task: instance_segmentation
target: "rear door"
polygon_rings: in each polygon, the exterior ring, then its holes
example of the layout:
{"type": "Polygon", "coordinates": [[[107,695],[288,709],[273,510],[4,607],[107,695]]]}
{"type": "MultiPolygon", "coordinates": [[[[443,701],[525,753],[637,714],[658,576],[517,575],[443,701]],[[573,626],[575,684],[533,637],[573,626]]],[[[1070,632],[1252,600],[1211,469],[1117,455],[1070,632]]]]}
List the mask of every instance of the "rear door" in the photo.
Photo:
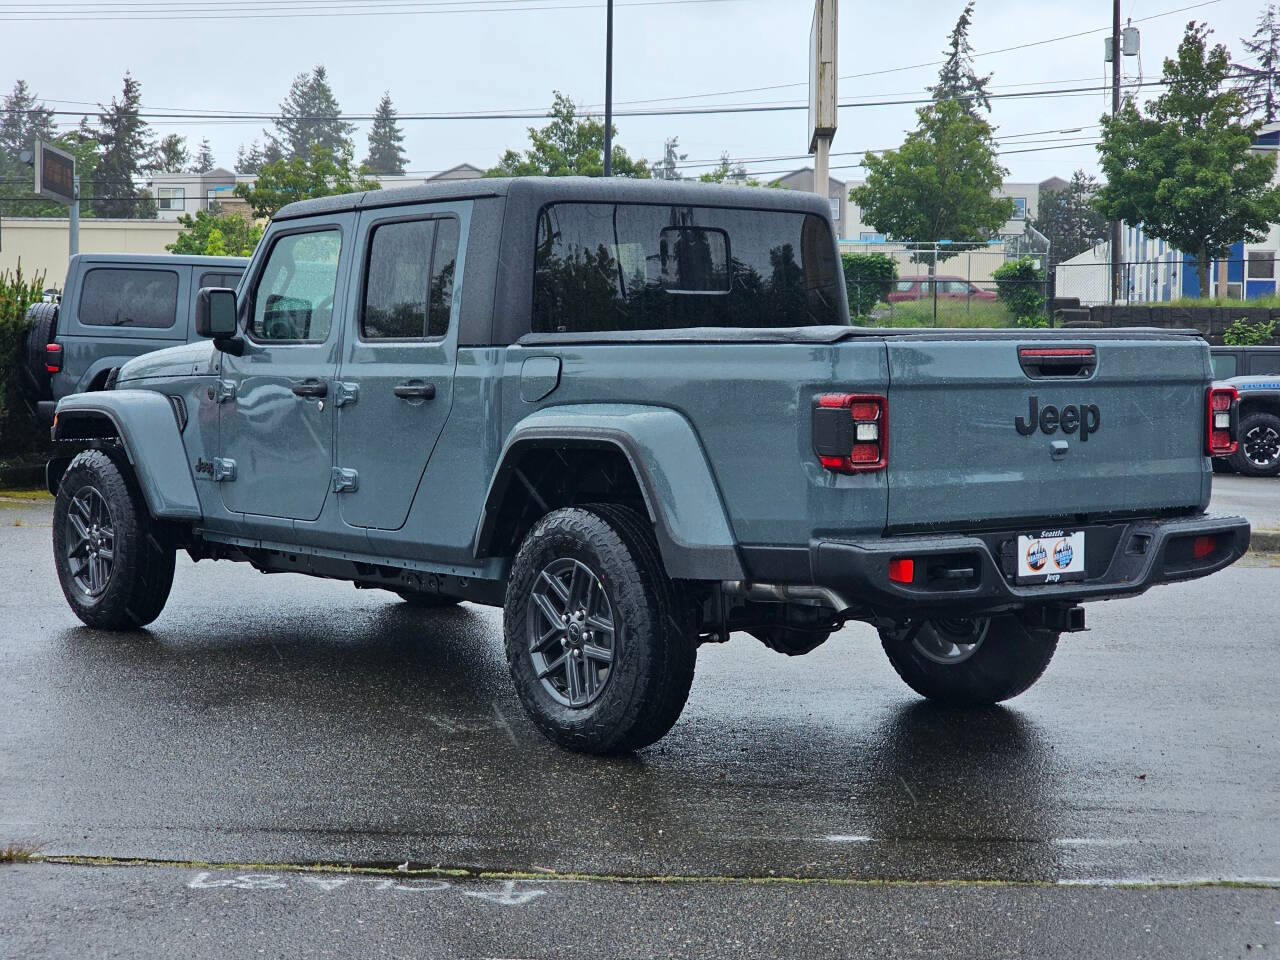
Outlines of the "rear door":
{"type": "Polygon", "coordinates": [[[422,476],[451,409],[457,338],[455,304],[461,289],[464,250],[460,239],[467,235],[469,202],[362,212],[359,230],[358,289],[338,379],[338,434],[336,463],[341,485],[340,508],[343,521],[354,526],[391,530],[403,527],[422,476]]]}
{"type": "Polygon", "coordinates": [[[984,335],[906,338],[887,341],[890,388],[889,415],[889,527],[893,529],[1079,517],[1202,505],[1206,496],[1204,446],[1205,391],[1210,376],[1204,342],[1193,338],[1061,340],[984,335]],[[1020,356],[1020,350],[1093,349],[1093,364],[1064,365],[1050,355],[1042,363],[1020,356]]]}

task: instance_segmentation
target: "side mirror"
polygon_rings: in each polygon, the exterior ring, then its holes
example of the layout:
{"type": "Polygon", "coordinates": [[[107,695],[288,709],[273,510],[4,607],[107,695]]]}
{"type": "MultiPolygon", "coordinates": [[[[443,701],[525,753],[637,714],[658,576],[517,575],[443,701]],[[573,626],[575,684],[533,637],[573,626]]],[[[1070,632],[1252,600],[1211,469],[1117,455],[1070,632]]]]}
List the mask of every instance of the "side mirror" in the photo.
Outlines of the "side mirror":
{"type": "Polygon", "coordinates": [[[195,304],[195,329],[198,336],[220,340],[227,340],[235,337],[237,330],[237,304],[235,291],[227,288],[201,288],[198,293],[195,304]]]}

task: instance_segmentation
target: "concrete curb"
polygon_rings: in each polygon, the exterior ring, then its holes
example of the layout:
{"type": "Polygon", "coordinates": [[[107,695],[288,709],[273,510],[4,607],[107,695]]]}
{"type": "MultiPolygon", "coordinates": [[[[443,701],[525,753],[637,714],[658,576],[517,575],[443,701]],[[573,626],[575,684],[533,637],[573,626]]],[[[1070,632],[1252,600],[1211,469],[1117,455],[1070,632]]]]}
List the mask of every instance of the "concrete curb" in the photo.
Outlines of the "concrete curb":
{"type": "Polygon", "coordinates": [[[1270,553],[1280,553],[1280,531],[1268,530],[1254,530],[1251,535],[1249,552],[1270,553]]]}

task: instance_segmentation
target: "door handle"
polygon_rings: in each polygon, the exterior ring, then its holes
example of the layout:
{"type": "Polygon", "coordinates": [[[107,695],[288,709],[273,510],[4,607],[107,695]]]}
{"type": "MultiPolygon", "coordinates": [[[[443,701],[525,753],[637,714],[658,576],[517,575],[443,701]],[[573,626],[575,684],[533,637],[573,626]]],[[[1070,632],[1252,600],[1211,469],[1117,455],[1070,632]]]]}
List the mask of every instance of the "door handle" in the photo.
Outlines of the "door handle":
{"type": "Polygon", "coordinates": [[[393,392],[396,397],[409,400],[415,399],[428,400],[435,399],[435,386],[431,383],[408,381],[394,387],[393,392]]]}
{"type": "Polygon", "coordinates": [[[294,395],[305,398],[321,398],[326,396],[328,391],[327,381],[312,378],[291,384],[291,390],[294,395]]]}

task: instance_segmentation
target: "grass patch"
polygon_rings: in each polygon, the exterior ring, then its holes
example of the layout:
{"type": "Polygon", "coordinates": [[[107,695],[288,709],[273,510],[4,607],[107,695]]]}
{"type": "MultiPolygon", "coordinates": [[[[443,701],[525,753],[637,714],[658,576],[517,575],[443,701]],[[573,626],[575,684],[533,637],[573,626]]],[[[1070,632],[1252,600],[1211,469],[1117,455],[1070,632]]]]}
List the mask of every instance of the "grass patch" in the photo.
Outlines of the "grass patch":
{"type": "Polygon", "coordinates": [[[937,319],[935,324],[932,300],[919,300],[877,305],[876,316],[867,321],[868,325],[892,327],[1008,328],[1015,325],[1015,318],[1002,303],[989,301],[939,301],[937,305],[937,319]]]}
{"type": "Polygon", "coordinates": [[[0,499],[28,501],[28,502],[49,501],[53,500],[53,496],[45,489],[8,489],[0,488],[0,499]]]}
{"type": "Polygon", "coordinates": [[[1220,307],[1235,308],[1263,308],[1280,309],[1280,296],[1276,295],[1247,299],[1245,300],[1221,298],[1181,298],[1165,302],[1133,303],[1134,306],[1196,308],[1220,307]]]}
{"type": "Polygon", "coordinates": [[[12,842],[0,846],[0,864],[7,863],[27,863],[36,858],[41,848],[40,844],[25,842],[12,842]]]}

